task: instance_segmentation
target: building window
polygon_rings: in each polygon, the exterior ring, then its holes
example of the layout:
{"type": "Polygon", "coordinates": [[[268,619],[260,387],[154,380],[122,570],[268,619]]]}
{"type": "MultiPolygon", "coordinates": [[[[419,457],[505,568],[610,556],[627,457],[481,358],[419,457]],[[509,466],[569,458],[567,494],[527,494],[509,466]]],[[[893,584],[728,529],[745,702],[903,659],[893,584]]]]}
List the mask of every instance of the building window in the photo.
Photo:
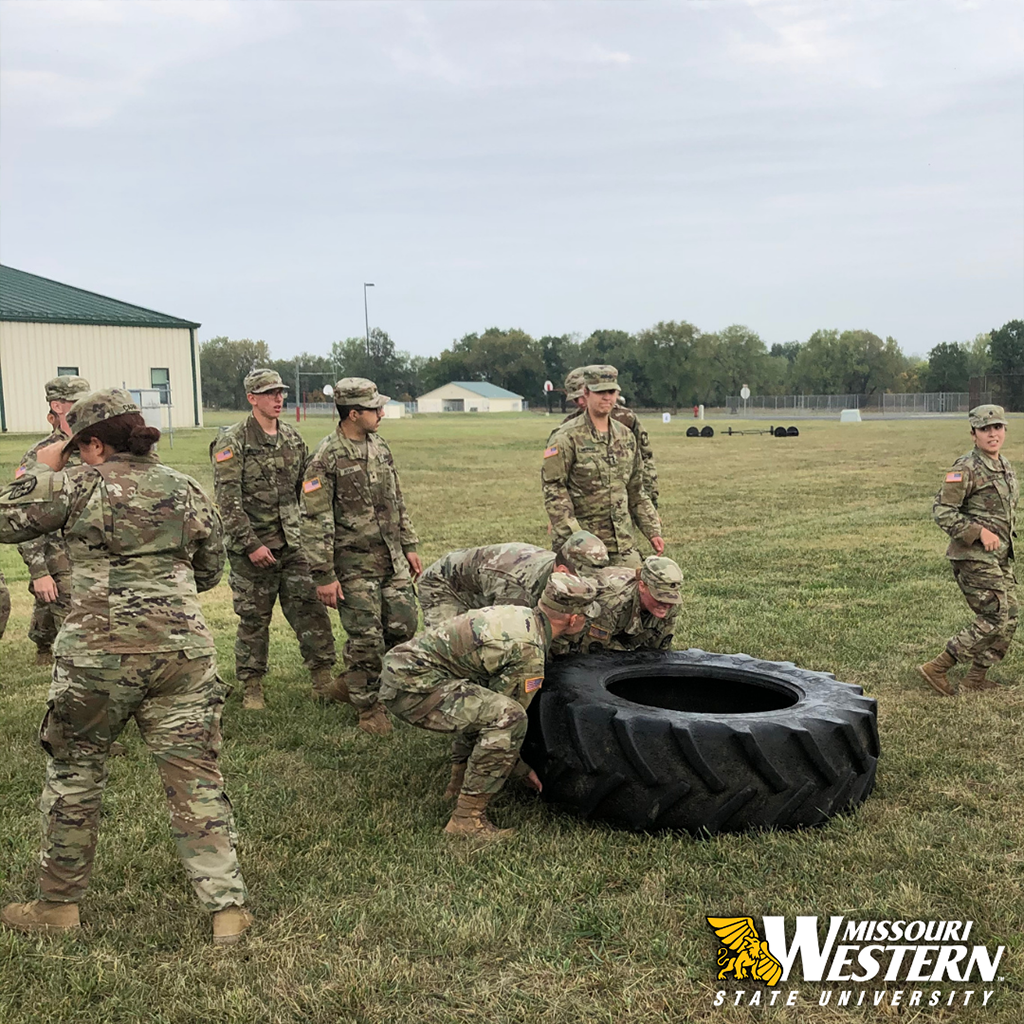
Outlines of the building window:
{"type": "Polygon", "coordinates": [[[169,372],[169,368],[151,368],[151,387],[160,391],[160,404],[169,404],[170,391],[169,372]]]}
{"type": "Polygon", "coordinates": [[[79,368],[76,366],[58,366],[57,371],[57,376],[79,376],[79,368]]]}

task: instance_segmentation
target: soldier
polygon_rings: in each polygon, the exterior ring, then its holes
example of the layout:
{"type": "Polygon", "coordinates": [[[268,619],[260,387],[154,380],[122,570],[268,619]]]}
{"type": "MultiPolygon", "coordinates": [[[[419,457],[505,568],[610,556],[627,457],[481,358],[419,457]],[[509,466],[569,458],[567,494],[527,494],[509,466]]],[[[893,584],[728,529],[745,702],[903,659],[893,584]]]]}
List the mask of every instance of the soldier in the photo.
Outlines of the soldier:
{"type": "Polygon", "coordinates": [[[603,542],[587,531],[578,531],[571,536],[558,554],[532,545],[511,543],[463,549],[452,552],[425,569],[417,587],[426,627],[430,627],[473,609],[501,605],[536,606],[552,572],[586,576],[608,564],[608,554],[603,542]]]}
{"type": "MultiPolygon", "coordinates": [[[[37,646],[36,665],[49,665],[52,661],[52,646],[68,609],[70,589],[70,566],[66,547],[60,534],[50,534],[19,545],[18,550],[30,573],[29,592],[35,597],[28,635],[37,646]]],[[[83,377],[67,375],[50,379],[44,387],[48,405],[47,419],[52,429],[51,434],[26,451],[15,475],[16,479],[24,475],[36,461],[36,453],[42,448],[70,438],[70,431],[65,417],[75,401],[91,391],[89,383],[83,377]]],[[[80,464],[77,452],[72,452],[68,462],[71,466],[80,464]]]]}
{"type": "Polygon", "coordinates": [[[429,731],[453,734],[451,779],[445,795],[458,800],[445,831],[454,835],[489,838],[511,834],[510,830],[498,830],[486,817],[486,807],[511,774],[522,776],[538,793],[542,786],[534,771],[520,760],[519,753],[527,728],[526,709],[543,682],[545,657],[554,638],[580,632],[594,608],[595,589],[591,581],[554,572],[549,579],[537,607],[502,606],[472,611],[436,626],[384,655],[380,697],[396,717],[429,731]]]}
{"type": "Polygon", "coordinates": [[[586,529],[605,541],[611,564],[638,567],[642,562],[634,541],[634,520],[650,541],[656,554],[662,554],[665,547],[659,517],[642,485],[641,460],[633,434],[610,416],[618,392],[617,369],[611,366],[589,366],[584,371],[586,412],[563,425],[550,437],[543,459],[542,478],[544,499],[551,526],[553,545],[559,548],[573,531],[586,529]]]}
{"type": "Polygon", "coordinates": [[[2,571],[0,571],[0,639],[4,634],[11,610],[11,600],[5,577],[2,571]]]}
{"type": "Polygon", "coordinates": [[[265,708],[262,684],[268,668],[269,628],[277,599],[298,640],[303,660],[311,674],[314,698],[329,699],[332,692],[331,666],[335,663],[335,649],[329,614],[317,596],[301,541],[299,491],[309,450],[298,432],[280,419],[286,387],[277,371],[256,368],[245,377],[244,386],[252,412],[246,420],[221,430],[210,447],[216,497],[223,519],[231,570],[229,580],[239,624],[235,644],[236,677],[244,686],[243,709],[258,710],[265,708]]]}
{"type": "Polygon", "coordinates": [[[391,450],[377,432],[388,397],[379,394],[375,384],[366,378],[344,378],[333,389],[340,422],[334,433],[323,439],[308,463],[302,488],[302,539],[310,560],[319,599],[328,607],[336,607],[348,637],[343,652],[347,671],[337,680],[339,698],[346,694],[359,713],[358,728],[373,735],[386,735],[393,728],[377,695],[383,652],[415,635],[418,619],[413,581],[423,570],[416,548],[417,538],[405,506],[391,450]]]}
{"type": "Polygon", "coordinates": [[[603,650],[625,651],[643,649],[659,650],[670,648],[682,600],[681,590],[683,575],[677,563],[668,557],[649,556],[638,571],[623,567],[612,567],[600,570],[591,577],[597,588],[597,599],[600,609],[576,643],[570,644],[563,639],[553,646],[552,655],[581,652],[595,653],[603,650]]]}
{"type": "Polygon", "coordinates": [[[236,943],[252,921],[243,906],[246,894],[236,855],[232,812],[217,763],[225,687],[216,674],[214,641],[205,623],[197,594],[218,584],[225,564],[222,530],[216,508],[194,480],[161,464],[152,449],[161,432],[146,425],[128,392],[115,388],[95,392],[77,401],[66,417],[85,466],[63,472],[60,444],[38,451],[40,463],[0,492],[0,542],[18,542],[61,529],[70,551],[72,604],[55,645],[54,674],[39,738],[48,759],[40,806],[43,822],[39,877],[40,900],[4,907],[0,920],[21,931],[73,932],[79,928],[79,901],[86,891],[93,863],[109,747],[132,716],[156,760],[169,808],[178,854],[203,906],[212,913],[215,944],[236,943]]]}
{"type": "MultiPolygon", "coordinates": [[[[642,459],[642,477],[644,488],[656,510],[658,506],[658,477],[648,433],[642,426],[640,420],[633,411],[626,406],[623,398],[620,393],[610,415],[633,433],[642,459]]],[[[562,426],[581,415],[586,408],[586,400],[584,396],[584,374],[586,370],[594,367],[579,367],[570,371],[564,382],[566,398],[577,407],[563,419],[562,426]]]]}
{"type": "Polygon", "coordinates": [[[945,478],[933,505],[933,519],[951,538],[946,554],[956,580],[976,619],[948,641],[944,650],[918,670],[933,689],[945,696],[954,696],[958,692],[946,673],[956,662],[972,662],[960,686],[970,692],[996,688],[997,682],[987,678],[987,670],[1005,657],[1017,626],[1018,608],[1013,564],[1018,482],[1011,464],[1000,452],[1006,438],[1007,422],[1003,408],[992,404],[975,407],[968,415],[975,449],[957,459],[945,478]]]}

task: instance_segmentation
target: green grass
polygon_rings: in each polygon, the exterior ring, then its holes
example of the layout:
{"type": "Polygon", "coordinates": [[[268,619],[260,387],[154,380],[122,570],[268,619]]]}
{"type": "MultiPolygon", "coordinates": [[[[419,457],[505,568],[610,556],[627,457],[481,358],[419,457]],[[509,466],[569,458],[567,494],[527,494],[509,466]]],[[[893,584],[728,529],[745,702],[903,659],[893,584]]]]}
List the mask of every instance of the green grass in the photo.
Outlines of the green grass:
{"type": "MultiPolygon", "coordinates": [[[[294,640],[279,612],[273,626],[268,712],[243,715],[236,694],[226,707],[223,763],[242,839],[240,855],[258,922],[250,940],[226,953],[208,946],[208,926],[175,859],[156,773],[133,727],[126,732],[129,756],[112,762],[94,879],[83,908],[84,938],[38,941],[0,932],[0,1022],[437,1022],[859,1021],[892,1018],[893,1009],[817,1007],[817,986],[807,984],[796,1008],[712,1007],[714,990],[756,987],[715,981],[717,946],[704,915],[841,914],[855,917],[974,919],[973,942],[1008,946],[988,1008],[902,1008],[904,1019],[1011,1022],[1023,1020],[1024,691],[1020,648],[1014,647],[998,673],[1010,687],[950,702],[927,691],[913,669],[968,619],[945,560],[943,536],[930,519],[931,498],[952,458],[970,446],[965,421],[801,422],[797,440],[752,436],[686,440],[684,418],[649,425],[658,461],[667,549],[687,574],[687,594],[675,645],[789,660],[857,683],[878,700],[883,754],[875,792],[858,813],[810,831],[726,836],[700,841],[677,835],[639,836],[581,822],[511,789],[496,802],[493,818],[519,834],[492,849],[469,850],[443,838],[446,743],[406,726],[381,741],[357,731],[350,709],[314,707],[294,640]]],[[[545,544],[547,528],[539,491],[540,452],[552,419],[516,416],[419,417],[385,424],[426,563],[454,547],[511,540],[545,544]]],[[[13,547],[0,550],[15,609],[0,656],[0,899],[29,899],[33,892],[43,757],[35,742],[48,673],[32,666],[24,569],[13,547]]],[[[234,619],[226,583],[202,598],[225,676],[232,679],[234,619]]],[[[162,457],[209,485],[208,430],[178,433],[162,457]]],[[[0,470],[4,478],[33,437],[0,437],[0,470]]],[[[1019,463],[1024,420],[1014,417],[1007,454],[1019,463]]],[[[330,427],[324,419],[301,426],[312,447],[330,427]]]]}

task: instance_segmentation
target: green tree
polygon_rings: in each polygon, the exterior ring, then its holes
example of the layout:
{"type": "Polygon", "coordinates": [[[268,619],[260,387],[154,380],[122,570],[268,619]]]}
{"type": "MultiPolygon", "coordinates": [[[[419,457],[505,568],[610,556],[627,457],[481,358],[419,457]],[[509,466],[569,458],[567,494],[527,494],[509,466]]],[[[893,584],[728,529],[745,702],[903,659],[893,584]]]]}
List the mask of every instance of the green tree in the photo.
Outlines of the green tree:
{"type": "Polygon", "coordinates": [[[969,375],[968,363],[970,354],[967,346],[958,342],[943,342],[936,345],[929,351],[927,369],[924,375],[923,384],[925,392],[959,392],[966,391],[968,387],[969,375]]]}
{"type": "Polygon", "coordinates": [[[294,357],[271,360],[270,367],[278,372],[289,389],[288,395],[289,401],[300,402],[304,395],[307,401],[326,401],[321,389],[324,384],[333,384],[337,378],[335,365],[331,357],[304,352],[294,357]],[[301,370],[301,390],[297,390],[296,370],[301,370]]]}
{"type": "Polygon", "coordinates": [[[454,380],[475,381],[486,381],[521,395],[529,402],[537,404],[543,401],[543,383],[546,378],[546,368],[540,344],[524,331],[515,328],[504,330],[493,326],[482,334],[467,334],[438,356],[427,361],[422,371],[424,388],[429,390],[454,380]]]}
{"type": "Polygon", "coordinates": [[[978,333],[968,346],[968,377],[978,377],[983,376],[990,372],[991,359],[990,350],[990,333],[978,333]]]}
{"type": "Polygon", "coordinates": [[[645,371],[649,376],[651,398],[654,404],[670,406],[674,412],[682,405],[705,403],[713,389],[713,376],[709,347],[703,340],[699,329],[685,321],[660,322],[653,327],[639,332],[636,339],[638,350],[642,357],[645,371]]]}
{"type": "Polygon", "coordinates": [[[1004,381],[1000,390],[993,398],[1012,411],[1024,410],[1024,320],[1010,320],[1000,328],[991,330],[989,348],[993,373],[1012,375],[1011,379],[1004,381]]]}
{"type": "Polygon", "coordinates": [[[743,384],[748,384],[753,393],[766,394],[765,385],[768,381],[769,357],[767,347],[756,333],[745,326],[733,325],[720,332],[704,336],[707,352],[710,359],[713,390],[705,404],[724,405],[727,397],[738,395],[743,384]]]}
{"type": "Polygon", "coordinates": [[[593,332],[580,346],[580,365],[601,364],[612,364],[618,369],[620,388],[627,402],[634,407],[641,407],[653,404],[650,373],[645,354],[640,345],[638,337],[621,330],[601,329],[593,332]]]}
{"type": "Polygon", "coordinates": [[[838,331],[833,329],[816,331],[800,349],[793,363],[793,381],[796,390],[806,394],[871,394],[894,390],[909,362],[894,338],[888,337],[884,340],[867,330],[838,331]]]}
{"type": "Polygon", "coordinates": [[[258,367],[267,367],[271,365],[269,348],[264,341],[253,341],[249,339],[231,340],[224,336],[218,336],[200,345],[200,364],[204,405],[212,409],[248,410],[243,381],[247,373],[258,367]]]}
{"type": "Polygon", "coordinates": [[[379,328],[372,328],[369,337],[369,347],[364,337],[350,337],[332,344],[331,359],[337,367],[339,377],[362,377],[373,380],[382,394],[387,394],[400,400],[409,400],[419,393],[419,369],[421,362],[414,363],[412,357],[405,351],[396,351],[394,343],[387,332],[379,328]]]}

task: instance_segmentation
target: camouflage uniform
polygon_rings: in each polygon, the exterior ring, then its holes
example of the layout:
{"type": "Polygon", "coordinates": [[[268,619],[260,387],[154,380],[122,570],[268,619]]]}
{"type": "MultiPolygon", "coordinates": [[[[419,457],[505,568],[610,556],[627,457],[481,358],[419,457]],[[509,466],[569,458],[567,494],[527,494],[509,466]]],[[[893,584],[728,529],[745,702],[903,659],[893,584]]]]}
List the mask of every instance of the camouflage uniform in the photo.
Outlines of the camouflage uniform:
{"type": "Polygon", "coordinates": [[[568,641],[559,637],[552,649],[553,656],[571,653],[596,653],[603,650],[625,651],[642,649],[661,650],[671,647],[682,599],[681,595],[682,573],[674,561],[665,557],[649,556],[639,571],[620,566],[599,570],[592,578],[597,588],[597,600],[600,610],[577,641],[568,641]],[[672,606],[664,618],[656,617],[643,608],[639,587],[641,580],[657,600],[672,606]]]}
{"type": "MultiPolygon", "coordinates": [[[[29,571],[30,581],[28,589],[34,600],[28,632],[29,639],[43,652],[50,651],[68,609],[70,594],[70,565],[66,546],[60,534],[52,534],[21,543],[17,549],[29,571]],[[34,593],[32,582],[47,576],[52,577],[57,590],[57,601],[47,602],[34,593]]],[[[74,401],[88,393],[91,389],[86,379],[75,376],[61,376],[48,381],[45,388],[47,402],[74,401]]],[[[16,480],[37,464],[36,455],[40,448],[62,441],[67,441],[68,437],[59,428],[33,446],[24,454],[15,475],[16,480]]],[[[68,459],[68,467],[81,465],[77,449],[72,449],[68,459]]]]}
{"type": "Polygon", "coordinates": [[[4,634],[11,610],[11,600],[5,577],[2,571],[0,571],[0,639],[4,634]]]}
{"type": "MultiPolygon", "coordinates": [[[[222,429],[210,447],[216,498],[223,520],[231,571],[229,579],[235,612],[240,619],[235,644],[236,678],[241,682],[266,675],[268,664],[269,630],[275,603],[279,598],[283,613],[296,634],[305,665],[311,671],[335,664],[334,640],[327,608],[318,601],[301,540],[299,492],[308,451],[298,431],[279,420],[277,435],[267,435],[252,414],[242,422],[222,429]],[[248,556],[263,546],[269,548],[276,561],[269,567],[255,566],[248,556]]],[[[246,377],[246,393],[254,394],[285,387],[277,372],[257,369],[246,377]]]]}
{"type": "MultiPolygon", "coordinates": [[[[224,553],[221,524],[214,506],[194,480],[161,464],[155,454],[140,456],[117,452],[100,465],[53,474],[41,465],[0,491],[0,542],[16,542],[62,530],[72,561],[72,604],[54,647],[55,668],[39,739],[49,758],[41,801],[43,828],[39,882],[44,901],[76,903],[87,887],[94,855],[109,747],[132,716],[155,758],[167,798],[178,853],[202,904],[212,912],[244,903],[245,889],[236,857],[233,818],[217,763],[225,688],[215,672],[214,641],[204,621],[197,593],[214,588],[223,573],[224,553]]],[[[126,391],[108,388],[81,399],[67,415],[76,432],[103,419],[137,410],[126,391]]]]}
{"type": "MultiPolygon", "coordinates": [[[[553,544],[557,549],[574,530],[585,529],[605,541],[611,563],[638,567],[641,560],[634,539],[634,521],[648,539],[661,535],[661,524],[657,513],[643,487],[640,457],[634,436],[613,418],[609,418],[609,432],[603,435],[595,429],[588,413],[584,413],[559,428],[551,437],[544,453],[542,479],[545,507],[550,519],[553,544]]],[[[591,390],[611,390],[617,387],[617,370],[600,367],[601,374],[593,373],[591,390]]]]}
{"type": "MultiPolygon", "coordinates": [[[[302,542],[310,560],[313,582],[320,587],[339,581],[345,594],[337,609],[348,639],[343,650],[349,698],[356,710],[364,711],[376,705],[382,654],[393,646],[413,637],[419,618],[407,554],[415,551],[418,540],[405,506],[393,457],[386,440],[371,432],[362,443],[348,439],[339,428],[321,441],[307,466],[302,487],[302,542]]],[[[348,377],[335,385],[335,403],[378,409],[388,401],[369,380],[348,377]]]]}
{"type": "Polygon", "coordinates": [[[608,564],[608,554],[603,542],[584,530],[571,536],[561,552],[557,553],[527,544],[511,543],[470,548],[453,551],[425,569],[418,583],[418,592],[426,626],[431,627],[473,609],[502,605],[536,606],[559,558],[569,558],[568,566],[584,576],[608,564]]]}
{"type": "Polygon", "coordinates": [[[1017,626],[1018,605],[1013,564],[1016,515],[1019,487],[1016,476],[1008,460],[1000,454],[996,462],[977,448],[958,458],[946,476],[933,504],[933,519],[951,538],[946,552],[955,578],[976,619],[947,642],[946,649],[955,660],[989,668],[1004,658],[1017,626]],[[999,537],[1000,545],[995,551],[985,551],[980,539],[982,526],[999,537]]]}
{"type": "MultiPolygon", "coordinates": [[[[658,475],[648,433],[643,427],[638,416],[622,402],[621,396],[618,402],[609,415],[633,433],[642,461],[642,480],[644,488],[654,507],[658,508],[658,475]]],[[[570,371],[565,380],[566,398],[573,401],[582,396],[584,384],[583,372],[585,368],[578,368],[570,371]]],[[[562,419],[561,427],[583,414],[584,410],[578,407],[562,419]]],[[[548,445],[559,428],[556,427],[549,436],[548,445]]]]}
{"type": "MultiPolygon", "coordinates": [[[[519,753],[527,728],[526,708],[543,683],[545,658],[553,637],[549,619],[539,608],[501,606],[472,611],[424,631],[420,636],[391,650],[383,658],[380,697],[394,716],[430,731],[453,734],[452,763],[468,763],[461,791],[472,796],[498,793],[510,773],[527,774],[530,768],[519,761],[519,753]]],[[[595,593],[592,583],[562,574],[552,574],[541,599],[555,610],[588,613],[595,593]]]]}

